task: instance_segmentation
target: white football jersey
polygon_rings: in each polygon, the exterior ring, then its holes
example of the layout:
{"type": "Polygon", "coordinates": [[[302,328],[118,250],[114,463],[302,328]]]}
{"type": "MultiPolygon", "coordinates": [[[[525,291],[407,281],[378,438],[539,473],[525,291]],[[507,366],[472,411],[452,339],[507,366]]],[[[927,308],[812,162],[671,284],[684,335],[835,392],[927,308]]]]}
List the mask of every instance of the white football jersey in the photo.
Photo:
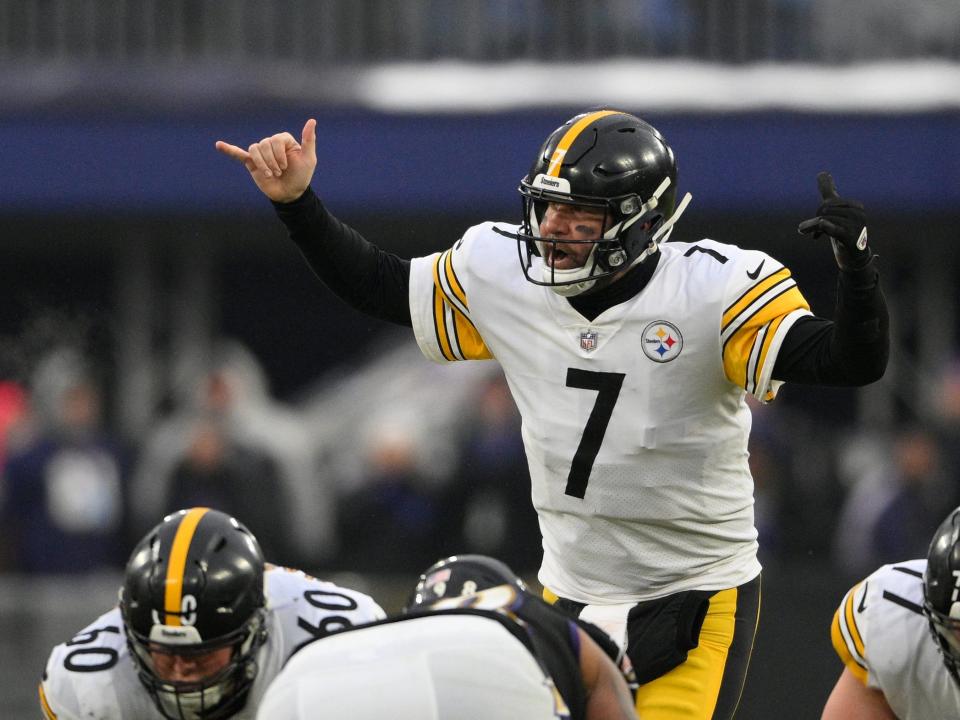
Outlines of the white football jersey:
{"type": "MultiPolygon", "coordinates": [[[[119,608],[114,608],[85,628],[72,639],[55,647],[49,657],[39,691],[41,707],[46,718],[61,720],[164,720],[146,689],[139,681],[133,659],[128,650],[119,608]]],[[[298,570],[270,566],[265,575],[268,638],[257,654],[258,673],[243,709],[231,717],[235,720],[252,720],[268,685],[279,672],[285,661],[298,647],[324,631],[331,631],[380,619],[386,616],[377,603],[367,595],[310,577],[298,570]]]]}
{"type": "Polygon", "coordinates": [[[516,243],[493,232],[491,222],[471,228],[450,250],[411,261],[410,301],[413,329],[422,352],[435,362],[495,358],[500,362],[522,418],[522,431],[545,550],[539,580],[558,595],[586,603],[620,603],[654,598],[689,589],[723,589],[747,582],[759,573],[747,444],[751,421],[746,392],[765,402],[773,399],[780,384],[770,376],[786,331],[810,309],[787,268],[767,254],[709,240],[661,244],[661,258],[647,286],[635,296],[588,321],[557,293],[527,281],[519,267],[516,243]]]}
{"type": "Polygon", "coordinates": [[[293,657],[269,689],[259,709],[258,720],[310,720],[321,717],[361,720],[439,720],[447,717],[462,720],[510,720],[517,718],[552,720],[571,717],[552,682],[523,643],[498,621],[483,616],[439,614],[404,618],[339,634],[308,645],[293,657]]]}
{"type": "Polygon", "coordinates": [[[888,704],[900,720],[925,720],[960,717],[960,689],[945,667],[922,610],[923,596],[923,574],[927,563],[924,558],[896,564],[882,566],[846,594],[834,616],[831,631],[833,645],[845,665],[865,686],[882,691],[888,704]]]}

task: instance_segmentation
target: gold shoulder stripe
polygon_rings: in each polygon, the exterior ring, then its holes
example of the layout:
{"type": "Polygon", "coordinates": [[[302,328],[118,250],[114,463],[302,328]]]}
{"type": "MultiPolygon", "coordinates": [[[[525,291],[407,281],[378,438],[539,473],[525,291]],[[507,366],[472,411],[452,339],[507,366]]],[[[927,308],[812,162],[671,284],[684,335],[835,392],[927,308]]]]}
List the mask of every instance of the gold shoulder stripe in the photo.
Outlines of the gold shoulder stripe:
{"type": "Polygon", "coordinates": [[[790,278],[791,274],[789,270],[784,267],[759,281],[749,288],[724,311],[721,322],[721,333],[725,330],[730,323],[764,293],[779,283],[790,278]]]}
{"type": "Polygon", "coordinates": [[[209,508],[197,507],[189,510],[182,519],[173,540],[165,583],[164,606],[165,615],[164,624],[175,626],[181,626],[183,579],[188,554],[197,526],[204,515],[208,512],[209,508]]]}
{"type": "Polygon", "coordinates": [[[752,383],[753,388],[756,388],[760,378],[760,371],[765,365],[771,343],[784,319],[786,315],[781,315],[772,321],[766,329],[764,335],[760,348],[758,360],[755,365],[753,374],[752,383]]]}
{"type": "Polygon", "coordinates": [[[866,592],[866,585],[862,582],[854,586],[844,597],[839,607],[835,613],[831,629],[831,639],[838,654],[844,662],[862,681],[866,682],[867,672],[866,649],[854,613],[857,593],[862,589],[866,592]]]}
{"type": "Polygon", "coordinates": [[[467,301],[466,294],[461,285],[453,267],[452,259],[453,253],[448,251],[446,255],[444,266],[445,276],[450,287],[452,293],[462,304],[465,309],[469,309],[467,301]]]}
{"type": "Polygon", "coordinates": [[[759,378],[777,328],[785,316],[797,309],[809,309],[809,305],[795,284],[791,283],[779,293],[768,298],[765,304],[755,307],[751,315],[740,317],[738,325],[722,342],[721,354],[725,373],[730,381],[747,389],[749,380],[759,378]],[[760,354],[756,352],[755,344],[762,333],[760,354]],[[755,364],[751,367],[751,356],[755,356],[755,364]]]}
{"type": "Polygon", "coordinates": [[[458,311],[454,310],[454,317],[457,339],[463,358],[469,360],[493,359],[493,354],[486,346],[481,335],[472,322],[458,311]]]}
{"type": "Polygon", "coordinates": [[[550,162],[546,175],[558,177],[566,153],[580,134],[590,125],[601,118],[614,114],[624,114],[618,111],[606,110],[591,113],[581,118],[564,134],[550,158],[550,162]]]}
{"type": "Polygon", "coordinates": [[[447,361],[451,361],[455,360],[451,349],[446,326],[444,297],[435,283],[433,289],[433,314],[434,328],[438,346],[443,356],[447,361]]]}
{"type": "Polygon", "coordinates": [[[866,686],[868,671],[850,652],[845,642],[840,624],[840,609],[838,608],[834,615],[831,625],[831,642],[836,652],[846,667],[866,686]]]}
{"type": "Polygon", "coordinates": [[[848,593],[844,606],[844,612],[846,623],[850,637],[856,650],[862,658],[866,657],[865,647],[854,614],[855,598],[857,590],[860,588],[860,583],[848,593]]]}
{"type": "Polygon", "coordinates": [[[479,332],[471,320],[466,314],[466,294],[454,271],[450,258],[452,253],[448,251],[438,256],[434,263],[433,313],[434,327],[438,346],[444,358],[448,361],[478,359],[491,359],[493,355],[486,346],[479,332]]]}
{"type": "Polygon", "coordinates": [[[50,706],[46,697],[42,682],[38,686],[38,692],[40,705],[44,715],[47,720],[57,720],[57,715],[55,714],[50,706]]]}

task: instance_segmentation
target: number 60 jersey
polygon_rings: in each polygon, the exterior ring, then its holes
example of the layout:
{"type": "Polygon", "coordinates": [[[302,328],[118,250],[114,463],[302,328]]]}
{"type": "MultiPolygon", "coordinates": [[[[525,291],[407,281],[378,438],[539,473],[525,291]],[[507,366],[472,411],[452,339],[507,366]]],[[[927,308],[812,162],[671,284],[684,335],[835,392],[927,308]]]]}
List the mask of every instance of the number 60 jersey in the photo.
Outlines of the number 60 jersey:
{"type": "MultiPolygon", "coordinates": [[[[133,660],[129,654],[119,608],[114,608],[85,628],[72,639],[55,647],[49,657],[39,691],[41,704],[45,717],[60,720],[164,720],[146,689],[139,681],[133,660]]],[[[313,639],[341,629],[384,618],[385,614],[378,604],[367,595],[313,578],[300,571],[270,565],[264,575],[268,638],[256,655],[258,671],[245,706],[231,718],[235,720],[252,720],[268,685],[279,672],[287,658],[300,646],[313,639]]]]}
{"type": "Polygon", "coordinates": [[[545,549],[539,580],[558,595],[585,603],[633,602],[695,588],[710,589],[734,587],[755,577],[760,571],[753,517],[753,485],[747,462],[747,443],[751,421],[746,392],[763,402],[773,400],[779,385],[771,374],[786,331],[810,310],[787,268],[766,254],[712,241],[661,244],[658,264],[644,290],[589,321],[553,290],[527,281],[518,265],[516,245],[493,232],[492,222],[473,227],[448,251],[411,261],[410,304],[413,328],[422,353],[436,362],[497,358],[522,417],[522,432],[545,549]]]}

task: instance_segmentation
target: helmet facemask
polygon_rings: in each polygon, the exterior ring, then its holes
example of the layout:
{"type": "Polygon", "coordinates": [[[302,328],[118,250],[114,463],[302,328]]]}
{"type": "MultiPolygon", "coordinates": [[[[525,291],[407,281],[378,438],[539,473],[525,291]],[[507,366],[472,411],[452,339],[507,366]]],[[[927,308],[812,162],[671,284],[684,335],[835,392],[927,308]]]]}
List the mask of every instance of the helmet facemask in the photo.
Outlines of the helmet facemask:
{"type": "MultiPolygon", "coordinates": [[[[520,187],[523,198],[523,221],[519,232],[511,235],[517,240],[521,263],[527,280],[535,284],[548,286],[562,296],[574,296],[595,288],[598,281],[626,271],[656,251],[661,240],[666,240],[673,225],[688,201],[686,197],[677,212],[669,213],[672,208],[661,206],[660,201],[670,186],[670,178],[666,177],[650,198],[644,200],[635,194],[606,199],[546,192],[537,186],[545,180],[538,175],[530,186],[525,183],[520,187]],[[602,236],[592,239],[549,238],[541,235],[540,226],[549,203],[559,203],[602,211],[602,236]],[[578,268],[558,269],[549,259],[566,246],[591,244],[590,253],[578,268]]],[[[546,182],[557,182],[551,178],[546,182]]]]}
{"type": "Polygon", "coordinates": [[[179,642],[168,642],[169,626],[155,625],[146,638],[128,627],[127,636],[139,677],[163,716],[171,720],[215,720],[232,716],[244,705],[248,691],[257,673],[256,653],[266,638],[263,610],[258,610],[239,630],[207,642],[201,642],[195,628],[177,627],[176,631],[184,631],[179,642]],[[202,658],[225,648],[231,651],[226,664],[194,680],[167,680],[175,655],[189,662],[192,657],[202,664],[202,658]]]}
{"type": "MultiPolygon", "coordinates": [[[[944,614],[931,607],[928,603],[924,603],[924,611],[928,620],[929,628],[934,640],[937,644],[944,664],[955,681],[960,685],[960,617],[956,618],[944,614]]],[[[960,603],[956,603],[958,611],[951,610],[951,613],[957,612],[960,616],[960,603]]]]}
{"type": "Polygon", "coordinates": [[[954,681],[960,684],[960,508],[957,508],[941,523],[934,536],[929,547],[923,581],[923,612],[927,619],[930,632],[940,652],[943,662],[954,681]]]}

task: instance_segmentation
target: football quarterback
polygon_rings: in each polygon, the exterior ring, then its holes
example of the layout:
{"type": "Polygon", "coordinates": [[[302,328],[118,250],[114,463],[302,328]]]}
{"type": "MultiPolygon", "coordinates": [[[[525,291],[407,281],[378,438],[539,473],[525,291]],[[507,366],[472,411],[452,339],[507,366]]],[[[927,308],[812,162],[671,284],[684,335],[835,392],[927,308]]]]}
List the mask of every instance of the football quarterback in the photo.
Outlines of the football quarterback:
{"type": "Polygon", "coordinates": [[[817,176],[821,203],[814,218],[799,225],[799,232],[831,239],[840,276],[834,320],[814,316],[788,268],[765,252],[709,239],[679,242],[672,236],[690,195],[678,199],[677,158],[661,132],[631,113],[602,107],[577,114],[548,135],[519,186],[523,211],[519,223],[484,222],[470,228],[447,249],[408,261],[384,251],[332,216],[309,186],[316,166],[316,122],[308,119],[299,139],[282,132],[242,148],[219,140],[217,149],[244,164],[319,278],[356,309],[411,328],[424,356],[439,363],[494,358],[500,363],[518,409],[544,551],[539,577],[546,598],[565,610],[602,626],[629,655],[640,682],[636,711],[647,720],[729,718],[736,710],[746,673],[759,612],[760,572],[747,447],[751,421],[747,395],[765,403],[774,399],[783,381],[853,386],[875,382],[885,371],[889,342],[888,319],[862,205],[840,197],[828,172],[817,176]]]}
{"type": "Polygon", "coordinates": [[[317,637],[385,616],[378,603],[361,593],[313,578],[300,571],[266,564],[255,537],[237,520],[217,510],[197,507],[169,514],[137,544],[128,561],[117,607],[104,614],[72,638],[52,650],[39,689],[40,707],[48,720],[153,720],[212,720],[252,718],[267,686],[297,647],[317,637]]]}

